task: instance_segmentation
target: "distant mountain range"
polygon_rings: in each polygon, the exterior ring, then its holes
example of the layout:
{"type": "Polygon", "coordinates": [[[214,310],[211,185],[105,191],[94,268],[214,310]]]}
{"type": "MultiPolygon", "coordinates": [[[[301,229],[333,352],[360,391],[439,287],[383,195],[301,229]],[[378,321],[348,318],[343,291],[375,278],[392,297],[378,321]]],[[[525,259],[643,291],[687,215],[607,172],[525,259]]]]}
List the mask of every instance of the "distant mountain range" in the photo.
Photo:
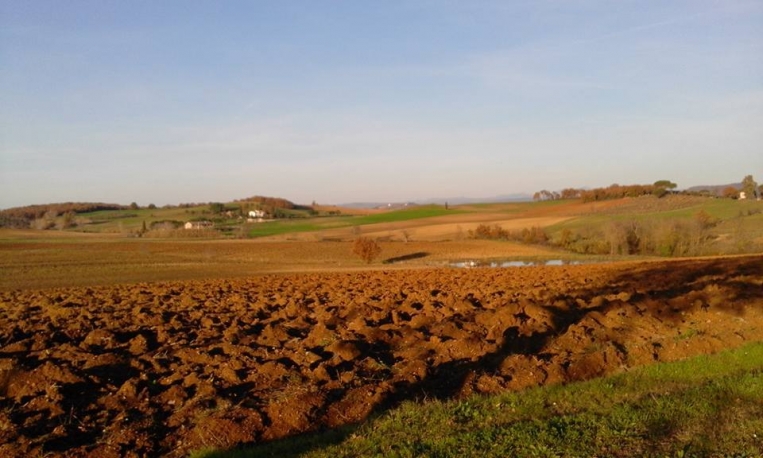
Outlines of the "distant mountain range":
{"type": "Polygon", "coordinates": [[[524,202],[532,200],[532,196],[528,194],[519,193],[517,194],[512,194],[481,198],[465,197],[431,198],[421,200],[405,202],[355,202],[339,204],[340,207],[357,208],[398,208],[415,205],[439,204],[444,205],[446,202],[450,205],[458,205],[480,203],[524,202]]]}

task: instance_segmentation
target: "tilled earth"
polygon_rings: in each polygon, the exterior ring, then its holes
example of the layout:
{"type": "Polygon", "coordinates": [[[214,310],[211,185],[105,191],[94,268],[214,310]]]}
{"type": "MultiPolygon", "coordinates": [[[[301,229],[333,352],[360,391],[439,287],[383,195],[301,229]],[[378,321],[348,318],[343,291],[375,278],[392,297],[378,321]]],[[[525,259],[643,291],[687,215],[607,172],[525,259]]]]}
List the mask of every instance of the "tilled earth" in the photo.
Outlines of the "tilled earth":
{"type": "Polygon", "coordinates": [[[46,290],[0,292],[0,456],[181,456],[204,446],[227,447],[260,442],[363,420],[371,413],[407,399],[448,398],[586,379],[649,363],[716,351],[763,338],[763,256],[736,258],[609,265],[457,270],[446,269],[262,276],[245,280],[192,281],[46,290]]]}

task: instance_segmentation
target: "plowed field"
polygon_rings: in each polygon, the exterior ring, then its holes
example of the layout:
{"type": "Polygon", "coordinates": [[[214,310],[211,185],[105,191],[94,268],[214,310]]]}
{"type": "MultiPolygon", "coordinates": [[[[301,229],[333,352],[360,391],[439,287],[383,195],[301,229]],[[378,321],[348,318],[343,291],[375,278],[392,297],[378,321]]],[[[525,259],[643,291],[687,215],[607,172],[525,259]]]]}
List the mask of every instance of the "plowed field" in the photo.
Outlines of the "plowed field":
{"type": "Polygon", "coordinates": [[[402,400],[454,397],[590,378],[657,361],[671,360],[763,339],[763,256],[706,260],[505,269],[432,269],[262,276],[249,279],[209,280],[0,292],[0,456],[182,456],[202,446],[227,447],[273,439],[362,420],[374,410],[385,409],[402,400]]]}

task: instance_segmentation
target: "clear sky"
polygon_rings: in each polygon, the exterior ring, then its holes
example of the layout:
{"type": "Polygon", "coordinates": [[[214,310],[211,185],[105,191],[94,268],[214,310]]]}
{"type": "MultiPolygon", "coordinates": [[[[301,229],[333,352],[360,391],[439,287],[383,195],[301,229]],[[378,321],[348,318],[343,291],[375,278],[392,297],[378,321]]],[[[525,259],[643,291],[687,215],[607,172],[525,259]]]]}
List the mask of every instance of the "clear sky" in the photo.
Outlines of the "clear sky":
{"type": "Polygon", "coordinates": [[[258,194],[283,197],[298,202],[396,201],[455,196],[485,197],[511,193],[674,180],[680,187],[737,182],[750,173],[763,182],[763,1],[572,0],[242,1],[77,1],[0,0],[0,208],[39,203],[74,201],[155,204],[232,200],[258,194]]]}

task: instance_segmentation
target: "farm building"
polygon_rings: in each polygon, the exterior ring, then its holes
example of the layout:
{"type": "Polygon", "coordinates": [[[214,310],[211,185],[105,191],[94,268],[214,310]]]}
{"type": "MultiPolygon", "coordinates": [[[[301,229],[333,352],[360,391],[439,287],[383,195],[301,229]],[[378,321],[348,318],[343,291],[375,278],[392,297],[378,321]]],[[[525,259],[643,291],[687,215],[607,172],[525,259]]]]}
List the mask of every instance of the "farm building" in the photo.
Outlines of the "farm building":
{"type": "Polygon", "coordinates": [[[747,192],[741,191],[739,194],[739,200],[745,200],[747,198],[746,193],[747,192]]]}
{"type": "Polygon", "coordinates": [[[208,221],[190,221],[185,223],[184,228],[188,230],[197,229],[210,229],[213,227],[213,223],[208,221]]]}
{"type": "Polygon", "coordinates": [[[261,210],[250,210],[248,213],[249,218],[264,218],[267,216],[266,215],[265,211],[261,210]]]}

